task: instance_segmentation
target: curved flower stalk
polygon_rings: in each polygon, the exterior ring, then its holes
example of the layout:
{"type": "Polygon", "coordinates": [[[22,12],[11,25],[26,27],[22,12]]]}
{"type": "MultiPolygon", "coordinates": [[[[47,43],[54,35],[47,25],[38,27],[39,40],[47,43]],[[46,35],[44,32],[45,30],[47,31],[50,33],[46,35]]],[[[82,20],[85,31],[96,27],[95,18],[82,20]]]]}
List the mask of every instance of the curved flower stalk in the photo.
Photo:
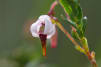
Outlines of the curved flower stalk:
{"type": "Polygon", "coordinates": [[[55,24],[52,23],[50,17],[47,15],[41,15],[36,22],[31,25],[30,30],[32,34],[33,37],[39,37],[41,41],[42,45],[43,52],[43,56],[46,56],[46,40],[49,39],[56,33],[55,24]]]}

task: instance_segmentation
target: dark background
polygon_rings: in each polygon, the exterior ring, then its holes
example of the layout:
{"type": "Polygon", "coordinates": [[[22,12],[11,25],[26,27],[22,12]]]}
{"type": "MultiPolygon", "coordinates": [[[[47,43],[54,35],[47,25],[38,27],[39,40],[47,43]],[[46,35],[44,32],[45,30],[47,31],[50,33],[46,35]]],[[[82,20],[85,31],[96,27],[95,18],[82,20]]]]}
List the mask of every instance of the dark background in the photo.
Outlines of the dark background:
{"type": "MultiPolygon", "coordinates": [[[[36,18],[41,15],[43,14],[47,14],[48,11],[51,4],[54,0],[0,0],[0,67],[89,67],[90,65],[90,64],[87,58],[82,54],[75,50],[73,45],[69,39],[65,37],[64,33],[62,33],[58,28],[58,44],[57,48],[50,48],[50,44],[48,43],[49,45],[47,49],[47,57],[43,57],[42,55],[41,44],[39,39],[37,38],[32,38],[30,34],[29,36],[28,29],[26,31],[25,29],[29,23],[27,22],[29,19],[36,18]]],[[[86,37],[87,37],[90,49],[90,50],[94,50],[96,53],[96,57],[99,67],[101,67],[101,4],[101,0],[81,0],[81,7],[83,8],[84,16],[86,16],[88,17],[88,21],[86,31],[86,37]]],[[[61,8],[57,7],[56,11],[57,15],[62,15],[61,13],[63,12],[61,8]]],[[[68,30],[68,26],[66,26],[66,23],[62,23],[67,28],[68,30]]]]}

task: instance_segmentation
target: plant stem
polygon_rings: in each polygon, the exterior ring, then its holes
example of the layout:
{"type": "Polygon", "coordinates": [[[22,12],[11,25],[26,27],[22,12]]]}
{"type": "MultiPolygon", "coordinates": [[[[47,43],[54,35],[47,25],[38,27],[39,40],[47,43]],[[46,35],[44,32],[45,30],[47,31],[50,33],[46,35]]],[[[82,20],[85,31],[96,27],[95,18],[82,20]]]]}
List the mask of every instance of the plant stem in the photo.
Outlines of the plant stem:
{"type": "Polygon", "coordinates": [[[98,67],[96,63],[96,60],[92,58],[90,51],[88,52],[86,52],[89,60],[90,60],[90,61],[92,65],[92,67],[98,67]]]}
{"type": "Polygon", "coordinates": [[[95,58],[93,58],[90,51],[88,50],[85,49],[87,48],[84,48],[86,53],[85,55],[87,56],[92,66],[93,67],[98,67],[96,63],[96,62],[95,58]]]}
{"type": "Polygon", "coordinates": [[[84,36],[83,38],[79,38],[80,43],[82,44],[85,51],[85,54],[88,58],[92,66],[93,67],[98,67],[96,63],[95,57],[95,53],[93,56],[89,49],[87,40],[84,36]]]}
{"type": "Polygon", "coordinates": [[[52,4],[48,13],[49,16],[54,15],[54,10],[56,5],[58,4],[57,1],[54,1],[52,4]]]}
{"type": "Polygon", "coordinates": [[[79,45],[78,44],[74,39],[69,33],[69,31],[68,33],[66,29],[65,31],[65,28],[59,23],[57,23],[57,25],[61,30],[62,31],[63,31],[66,36],[70,39],[75,46],[79,45]]]}
{"type": "MultiPolygon", "coordinates": [[[[96,63],[96,62],[95,58],[93,58],[89,50],[88,45],[87,43],[85,44],[81,42],[84,42],[80,39],[79,38],[80,41],[83,45],[87,45],[86,47],[84,46],[83,47],[83,48],[77,43],[73,37],[69,34],[67,30],[65,30],[65,29],[59,22],[56,18],[54,19],[53,14],[54,16],[54,10],[55,6],[59,3],[59,0],[57,0],[53,2],[51,6],[50,11],[48,13],[49,17],[50,15],[53,20],[55,20],[57,26],[62,30],[60,31],[63,31],[66,36],[70,39],[75,46],[79,48],[79,51],[82,50],[81,52],[83,52],[88,58],[92,65],[92,67],[98,67],[96,63]]],[[[68,12],[67,14],[65,10],[64,10],[68,21],[71,21],[70,16],[69,18],[68,12]]],[[[72,30],[76,31],[76,30],[72,25],[72,30]]],[[[64,9],[63,6],[62,8],[64,9]]]]}
{"type": "Polygon", "coordinates": [[[53,19],[53,22],[55,22],[58,27],[59,27],[62,32],[64,32],[64,33],[72,42],[75,46],[76,47],[80,49],[78,50],[82,50],[80,51],[84,53],[84,49],[82,48],[81,47],[74,39],[69,33],[62,25],[62,23],[61,25],[57,18],[53,18],[55,17],[51,18],[53,19]],[[54,20],[55,20],[56,21],[54,21],[54,20]]]}
{"type": "MultiPolygon", "coordinates": [[[[80,47],[80,46],[74,39],[67,31],[66,29],[65,31],[65,29],[59,22],[55,24],[62,30],[60,31],[63,31],[64,32],[66,36],[70,39],[75,46],[78,46],[82,49],[84,49],[80,47]]],[[[85,52],[84,55],[85,53],[92,65],[92,67],[98,67],[96,63],[96,60],[94,58],[93,59],[89,50],[86,50],[86,48],[84,48],[85,52]]]]}
{"type": "MultiPolygon", "coordinates": [[[[95,58],[92,58],[91,54],[88,47],[86,48],[84,47],[85,52],[84,55],[85,53],[92,65],[92,67],[98,67],[96,63],[96,62],[95,58]],[[86,50],[87,49],[89,50],[86,50]]],[[[68,21],[71,21],[70,16],[69,18],[68,12],[67,14],[64,8],[64,10],[68,21]]],[[[70,38],[71,41],[74,42],[75,42],[73,38],[71,39],[70,34],[68,38],[70,38]],[[72,41],[72,40],[73,40],[74,41],[72,41]]],[[[72,30],[76,31],[76,30],[72,25],[72,30]]],[[[64,32],[66,32],[65,30],[64,32]]],[[[74,44],[76,43],[72,43],[74,44]]],[[[86,45],[88,45],[87,43],[86,45]]],[[[63,8],[63,7],[62,6],[62,8],[63,8]]],[[[82,44],[83,44],[83,43],[82,42],[82,44]]]]}

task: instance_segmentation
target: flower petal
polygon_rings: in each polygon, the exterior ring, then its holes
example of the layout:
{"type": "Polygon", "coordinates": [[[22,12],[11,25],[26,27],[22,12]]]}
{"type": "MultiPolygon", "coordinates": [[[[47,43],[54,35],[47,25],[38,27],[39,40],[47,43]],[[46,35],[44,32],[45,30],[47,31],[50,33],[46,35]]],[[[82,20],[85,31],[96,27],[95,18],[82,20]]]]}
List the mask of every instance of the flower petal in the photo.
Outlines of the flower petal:
{"type": "Polygon", "coordinates": [[[39,22],[40,21],[37,21],[31,25],[30,30],[32,34],[33,37],[39,37],[39,36],[38,32],[40,27],[39,22]]]}
{"type": "Polygon", "coordinates": [[[52,24],[50,17],[47,15],[41,15],[36,22],[32,24],[30,30],[32,34],[33,37],[39,37],[39,34],[43,34],[47,35],[47,37],[48,39],[52,37],[55,33],[56,32],[55,25],[56,24],[52,24]],[[40,29],[42,26],[42,24],[45,24],[44,31],[40,33],[40,29]]]}
{"type": "Polygon", "coordinates": [[[58,34],[57,29],[55,33],[51,38],[51,48],[56,48],[57,46],[57,40],[58,34]]]}
{"type": "Polygon", "coordinates": [[[43,21],[45,21],[45,27],[44,34],[48,34],[47,35],[48,40],[50,38],[54,35],[56,31],[55,26],[55,24],[52,24],[50,17],[44,17],[47,18],[43,21]]]}

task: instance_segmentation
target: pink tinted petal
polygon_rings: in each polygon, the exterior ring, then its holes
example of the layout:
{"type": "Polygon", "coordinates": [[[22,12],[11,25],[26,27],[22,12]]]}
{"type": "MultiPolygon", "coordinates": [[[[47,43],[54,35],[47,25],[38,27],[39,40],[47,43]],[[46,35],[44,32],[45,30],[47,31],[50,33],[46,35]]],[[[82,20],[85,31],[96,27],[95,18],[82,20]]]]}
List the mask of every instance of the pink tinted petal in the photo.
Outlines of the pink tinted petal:
{"type": "Polygon", "coordinates": [[[56,48],[57,46],[57,40],[58,34],[57,29],[55,33],[52,37],[51,40],[51,48],[56,48]]]}
{"type": "MultiPolygon", "coordinates": [[[[52,24],[52,22],[50,20],[46,19],[45,22],[45,27],[44,34],[47,34],[47,39],[51,38],[55,33],[56,32],[55,25],[56,24],[52,24]]],[[[49,17],[49,19],[50,19],[50,18],[49,17]]]]}
{"type": "Polygon", "coordinates": [[[38,32],[37,34],[37,30],[38,22],[37,24],[36,22],[32,24],[30,28],[30,30],[32,34],[33,37],[39,37],[38,32]]]}

